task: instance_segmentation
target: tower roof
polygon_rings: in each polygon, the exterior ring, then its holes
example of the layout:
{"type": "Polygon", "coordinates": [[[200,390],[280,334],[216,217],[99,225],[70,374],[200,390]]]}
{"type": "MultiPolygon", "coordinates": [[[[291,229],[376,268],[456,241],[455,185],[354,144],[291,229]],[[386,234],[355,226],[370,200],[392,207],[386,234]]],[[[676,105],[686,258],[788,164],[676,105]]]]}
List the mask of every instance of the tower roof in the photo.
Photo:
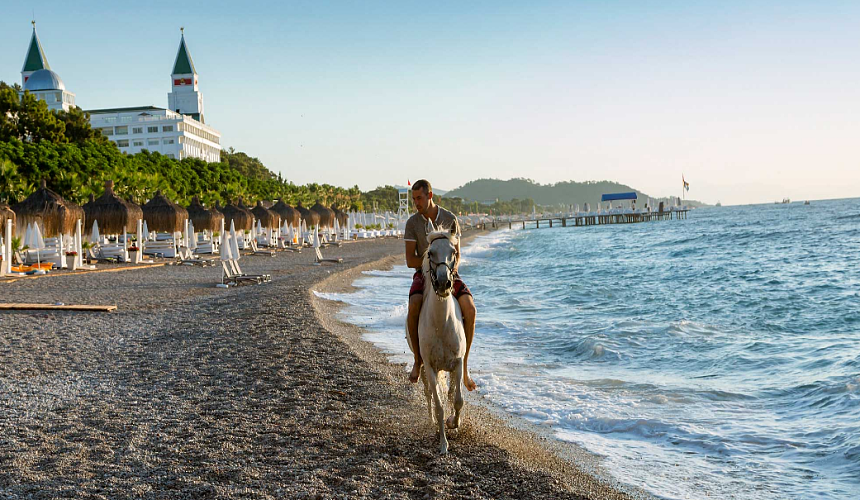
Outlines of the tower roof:
{"type": "Polygon", "coordinates": [[[23,65],[22,72],[35,71],[43,69],[51,69],[43,50],[39,39],[37,35],[34,21],[33,26],[33,31],[31,40],[27,54],[23,65]]]}
{"type": "Polygon", "coordinates": [[[181,38],[179,49],[176,58],[172,74],[196,74],[196,70],[194,66],[193,61],[187,48],[184,38],[184,33],[181,38]]]}

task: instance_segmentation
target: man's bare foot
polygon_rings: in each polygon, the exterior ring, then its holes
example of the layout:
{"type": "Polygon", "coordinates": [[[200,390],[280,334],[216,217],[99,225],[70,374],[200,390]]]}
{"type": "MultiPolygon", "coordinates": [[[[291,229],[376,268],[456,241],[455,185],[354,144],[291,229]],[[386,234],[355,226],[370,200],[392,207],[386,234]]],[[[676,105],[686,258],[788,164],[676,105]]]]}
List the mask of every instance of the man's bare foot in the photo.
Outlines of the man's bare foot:
{"type": "Polygon", "coordinates": [[[464,374],[464,385],[468,391],[472,391],[476,389],[477,387],[476,383],[473,381],[469,374],[465,373],[464,374]]]}
{"type": "Polygon", "coordinates": [[[419,379],[420,373],[421,363],[414,363],[413,367],[409,376],[409,381],[412,383],[417,383],[419,379]]]}

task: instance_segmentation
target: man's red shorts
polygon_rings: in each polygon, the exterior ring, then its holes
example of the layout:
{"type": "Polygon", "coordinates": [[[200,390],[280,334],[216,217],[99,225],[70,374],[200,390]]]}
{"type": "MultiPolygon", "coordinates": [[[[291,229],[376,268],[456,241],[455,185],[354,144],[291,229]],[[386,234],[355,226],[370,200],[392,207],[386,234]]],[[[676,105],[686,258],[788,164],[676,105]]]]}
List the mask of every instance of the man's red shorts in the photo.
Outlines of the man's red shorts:
{"type": "MultiPolygon", "coordinates": [[[[453,288],[452,293],[455,299],[459,299],[462,295],[472,295],[469,289],[461,279],[458,273],[454,274],[453,288]]],[[[420,270],[414,273],[413,278],[413,282],[409,292],[410,297],[415,294],[423,294],[424,292],[425,282],[423,274],[420,270]]]]}

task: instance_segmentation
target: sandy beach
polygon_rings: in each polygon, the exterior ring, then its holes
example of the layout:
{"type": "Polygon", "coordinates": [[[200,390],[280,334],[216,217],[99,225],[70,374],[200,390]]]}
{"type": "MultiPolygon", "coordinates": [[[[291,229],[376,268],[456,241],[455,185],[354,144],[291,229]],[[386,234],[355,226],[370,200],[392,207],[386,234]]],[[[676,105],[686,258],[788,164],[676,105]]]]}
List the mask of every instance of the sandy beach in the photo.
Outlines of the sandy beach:
{"type": "Polygon", "coordinates": [[[361,338],[361,329],[334,319],[339,304],[317,298],[312,291],[346,291],[363,269],[386,268],[402,259],[402,240],[356,242],[323,250],[327,257],[343,257],[343,265],[312,266],[312,251],[243,258],[241,263],[246,273],[270,272],[274,281],[265,285],[216,290],[220,268],[169,266],[122,272],[48,277],[0,284],[1,301],[118,305],[114,313],[0,312],[0,498],[490,498],[629,498],[584,471],[590,458],[571,445],[561,444],[510,422],[476,403],[479,395],[468,395],[465,426],[451,442],[451,454],[438,457],[433,429],[428,424],[424,399],[417,387],[407,383],[403,365],[388,364],[385,355],[361,338]]]}

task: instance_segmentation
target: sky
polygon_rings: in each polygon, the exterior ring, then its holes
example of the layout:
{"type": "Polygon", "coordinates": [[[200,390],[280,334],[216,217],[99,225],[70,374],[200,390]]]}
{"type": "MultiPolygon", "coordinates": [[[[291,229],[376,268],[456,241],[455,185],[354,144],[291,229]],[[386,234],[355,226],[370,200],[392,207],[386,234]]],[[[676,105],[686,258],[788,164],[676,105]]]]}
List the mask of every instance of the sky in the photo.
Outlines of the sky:
{"type": "Polygon", "coordinates": [[[424,178],[448,191],[474,179],[526,177],[541,183],[613,179],[654,196],[680,195],[682,174],[691,185],[687,197],[710,203],[735,204],[860,196],[860,1],[561,1],[507,2],[503,1],[435,2],[390,1],[226,2],[59,2],[34,0],[4,4],[0,25],[0,80],[19,83],[33,18],[48,61],[84,109],[148,105],[165,107],[182,26],[199,76],[207,123],[222,133],[222,144],[261,159],[267,167],[298,184],[313,182],[369,188],[424,178]]]}

